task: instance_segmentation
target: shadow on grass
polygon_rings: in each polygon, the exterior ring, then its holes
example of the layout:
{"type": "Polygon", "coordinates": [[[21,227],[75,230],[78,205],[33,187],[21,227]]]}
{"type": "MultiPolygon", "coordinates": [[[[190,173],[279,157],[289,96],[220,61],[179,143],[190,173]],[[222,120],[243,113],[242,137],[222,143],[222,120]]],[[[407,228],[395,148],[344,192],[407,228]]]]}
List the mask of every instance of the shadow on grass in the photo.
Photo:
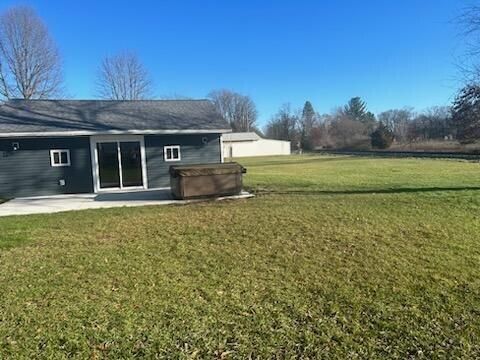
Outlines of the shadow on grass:
{"type": "Polygon", "coordinates": [[[426,187],[422,188],[403,188],[381,189],[369,189],[347,190],[282,190],[278,191],[272,190],[260,190],[250,189],[250,192],[260,195],[264,194],[266,195],[271,194],[294,195],[344,195],[367,194],[390,194],[413,193],[436,192],[446,192],[469,191],[476,191],[480,190],[480,187],[426,187]]]}
{"type": "Polygon", "coordinates": [[[95,196],[94,201],[152,201],[173,200],[170,189],[161,190],[134,191],[131,192],[105,193],[95,196]]]}

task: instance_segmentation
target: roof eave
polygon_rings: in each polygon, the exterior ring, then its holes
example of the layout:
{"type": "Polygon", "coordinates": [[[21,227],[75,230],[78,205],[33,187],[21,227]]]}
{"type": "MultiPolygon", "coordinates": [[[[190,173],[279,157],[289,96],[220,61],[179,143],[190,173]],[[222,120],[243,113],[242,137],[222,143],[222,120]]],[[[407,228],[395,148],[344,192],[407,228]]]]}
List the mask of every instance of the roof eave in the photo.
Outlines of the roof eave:
{"type": "Polygon", "coordinates": [[[259,139],[232,139],[234,140],[226,138],[223,140],[226,142],[246,142],[259,141],[259,139]]]}
{"type": "Polygon", "coordinates": [[[0,133],[0,138],[25,137],[63,137],[86,136],[109,135],[164,135],[187,134],[213,134],[211,133],[220,134],[233,132],[231,129],[180,129],[178,130],[118,130],[96,131],[63,131],[41,132],[22,132],[0,133]]]}

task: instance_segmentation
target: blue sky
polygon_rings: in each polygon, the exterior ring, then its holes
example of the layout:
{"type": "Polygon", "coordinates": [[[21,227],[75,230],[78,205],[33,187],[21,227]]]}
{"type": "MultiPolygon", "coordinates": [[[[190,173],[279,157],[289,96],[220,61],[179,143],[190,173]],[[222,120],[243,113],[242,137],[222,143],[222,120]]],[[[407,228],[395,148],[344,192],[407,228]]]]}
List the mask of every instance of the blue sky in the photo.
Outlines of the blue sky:
{"type": "MultiPolygon", "coordinates": [[[[465,3],[461,0],[413,0],[391,1],[387,0],[249,1],[206,0],[198,1],[129,1],[85,0],[79,1],[51,0],[25,0],[20,3],[33,6],[48,25],[60,48],[64,61],[66,83],[69,94],[76,98],[91,98],[95,96],[95,72],[102,57],[126,49],[137,52],[153,76],[156,96],[180,95],[203,99],[211,89],[229,88],[251,96],[257,105],[263,125],[283,103],[290,102],[293,107],[301,107],[308,98],[317,110],[323,113],[345,103],[353,96],[360,96],[367,101],[370,110],[376,113],[391,108],[410,106],[420,109],[435,105],[448,105],[460,83],[456,63],[462,52],[462,41],[453,20],[465,3]]],[[[0,11],[19,2],[10,0],[1,0],[0,11]]]]}

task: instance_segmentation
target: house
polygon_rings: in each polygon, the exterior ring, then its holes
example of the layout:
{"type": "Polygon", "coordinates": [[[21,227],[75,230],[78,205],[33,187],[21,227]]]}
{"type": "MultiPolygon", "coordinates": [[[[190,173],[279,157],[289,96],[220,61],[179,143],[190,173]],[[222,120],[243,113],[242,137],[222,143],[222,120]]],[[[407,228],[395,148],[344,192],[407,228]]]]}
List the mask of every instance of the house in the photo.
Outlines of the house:
{"type": "Polygon", "coordinates": [[[67,100],[10,100],[0,104],[0,198],[80,193],[97,193],[105,191],[160,188],[169,186],[169,166],[173,164],[218,163],[223,161],[222,135],[232,130],[209,100],[161,100],[139,101],[67,100]]]}
{"type": "Polygon", "coordinates": [[[231,133],[223,135],[223,141],[224,153],[226,157],[244,157],[257,156],[280,155],[291,155],[291,145],[289,141],[285,141],[265,139],[253,132],[242,132],[240,133],[231,133]]]}

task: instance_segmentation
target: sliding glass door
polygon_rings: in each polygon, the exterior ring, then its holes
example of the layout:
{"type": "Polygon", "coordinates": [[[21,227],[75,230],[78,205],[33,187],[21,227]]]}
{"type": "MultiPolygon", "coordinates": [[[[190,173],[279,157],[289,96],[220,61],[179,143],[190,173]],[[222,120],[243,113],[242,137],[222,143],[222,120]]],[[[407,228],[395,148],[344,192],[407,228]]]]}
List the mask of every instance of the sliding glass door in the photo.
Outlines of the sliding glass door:
{"type": "Polygon", "coordinates": [[[139,142],[121,142],[120,145],[121,162],[123,187],[139,187],[143,186],[142,172],[141,153],[141,148],[139,142]]]}
{"type": "Polygon", "coordinates": [[[98,167],[99,185],[100,189],[105,189],[114,188],[118,189],[138,187],[143,187],[142,160],[141,144],[140,141],[110,141],[106,142],[96,142],[98,162],[98,167]]]}
{"type": "Polygon", "coordinates": [[[109,142],[107,143],[97,143],[98,159],[98,166],[100,182],[100,188],[120,188],[120,173],[118,157],[118,147],[116,142],[109,142]]]}

